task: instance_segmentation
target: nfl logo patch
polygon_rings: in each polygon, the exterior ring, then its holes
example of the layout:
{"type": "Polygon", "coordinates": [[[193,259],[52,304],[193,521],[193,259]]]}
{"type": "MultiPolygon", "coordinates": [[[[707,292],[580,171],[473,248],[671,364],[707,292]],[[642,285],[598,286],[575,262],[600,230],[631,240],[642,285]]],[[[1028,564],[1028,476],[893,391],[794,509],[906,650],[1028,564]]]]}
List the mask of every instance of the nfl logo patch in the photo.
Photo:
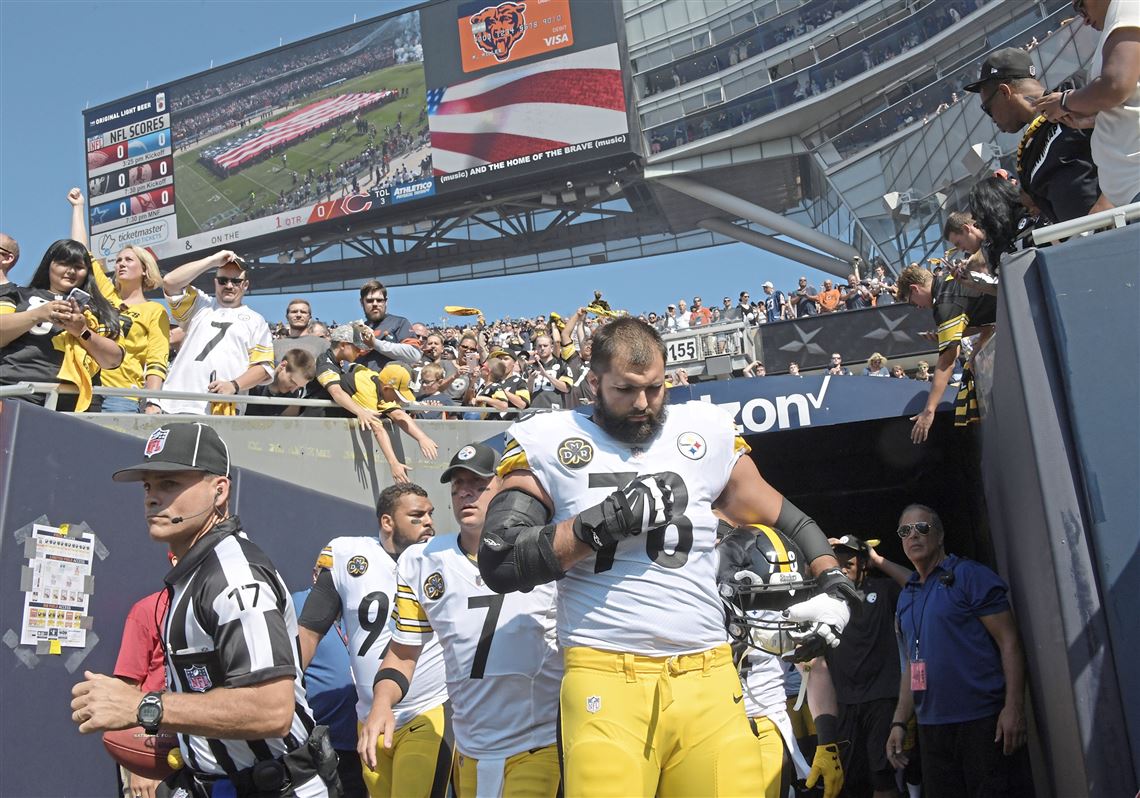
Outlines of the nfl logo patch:
{"type": "Polygon", "coordinates": [[[147,442],[144,451],[144,456],[150,457],[160,453],[164,449],[165,443],[169,434],[169,430],[165,428],[159,428],[152,433],[147,442]]]}
{"type": "Polygon", "coordinates": [[[684,432],[677,438],[677,446],[680,453],[685,457],[691,460],[698,460],[704,457],[707,446],[704,439],[700,434],[693,432],[684,432]]]}
{"type": "Polygon", "coordinates": [[[600,696],[595,695],[587,697],[586,705],[587,711],[591,713],[597,713],[601,707],[601,700],[600,696]]]}
{"type": "Polygon", "coordinates": [[[204,692],[208,690],[213,686],[206,667],[201,665],[195,665],[185,669],[189,689],[195,692],[204,692]]]}

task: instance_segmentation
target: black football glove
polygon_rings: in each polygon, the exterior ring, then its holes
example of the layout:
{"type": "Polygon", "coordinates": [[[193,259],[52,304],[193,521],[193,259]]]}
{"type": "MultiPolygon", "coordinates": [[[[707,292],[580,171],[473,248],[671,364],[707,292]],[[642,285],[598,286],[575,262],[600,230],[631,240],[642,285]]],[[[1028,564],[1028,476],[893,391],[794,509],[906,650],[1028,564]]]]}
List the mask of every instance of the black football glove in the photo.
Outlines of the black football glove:
{"type": "Polygon", "coordinates": [[[659,475],[644,475],[636,478],[621,489],[611,494],[599,504],[581,512],[575,519],[573,526],[574,536],[596,551],[621,539],[642,534],[666,524],[672,516],[673,494],[666,481],[659,475]]]}

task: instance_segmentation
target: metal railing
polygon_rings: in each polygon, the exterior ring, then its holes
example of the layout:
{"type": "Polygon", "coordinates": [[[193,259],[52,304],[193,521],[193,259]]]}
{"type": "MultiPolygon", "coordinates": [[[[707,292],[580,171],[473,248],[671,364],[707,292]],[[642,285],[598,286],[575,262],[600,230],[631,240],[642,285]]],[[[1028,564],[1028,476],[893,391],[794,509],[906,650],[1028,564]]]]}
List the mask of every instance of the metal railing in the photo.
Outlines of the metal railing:
{"type": "MultiPolygon", "coordinates": [[[[338,408],[337,404],[329,400],[251,396],[242,394],[228,395],[180,391],[154,390],[134,388],[114,388],[95,386],[92,393],[100,396],[113,397],[157,399],[157,398],[209,402],[227,402],[242,405],[296,406],[307,407],[338,408]]],[[[59,395],[73,395],[78,393],[77,387],[69,383],[31,382],[22,382],[0,387],[0,399],[45,394],[45,409],[56,410],[59,395]]],[[[447,406],[419,403],[409,403],[400,407],[411,413],[419,412],[474,413],[486,416],[504,414],[514,416],[553,411],[549,408],[535,408],[500,410],[490,407],[460,405],[447,406]]]]}
{"type": "Polygon", "coordinates": [[[1034,230],[1031,237],[1036,246],[1052,243],[1074,236],[1109,228],[1121,228],[1127,224],[1140,220],[1140,202],[1133,203],[1092,214],[1034,230]]]}

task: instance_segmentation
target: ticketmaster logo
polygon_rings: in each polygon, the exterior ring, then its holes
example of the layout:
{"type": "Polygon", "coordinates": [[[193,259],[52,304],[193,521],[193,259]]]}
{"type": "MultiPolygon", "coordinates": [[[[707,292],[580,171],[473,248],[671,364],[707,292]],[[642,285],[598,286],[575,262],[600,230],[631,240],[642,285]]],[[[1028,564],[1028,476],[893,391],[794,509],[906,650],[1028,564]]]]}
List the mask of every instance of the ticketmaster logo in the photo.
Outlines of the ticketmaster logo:
{"type": "Polygon", "coordinates": [[[101,257],[106,258],[129,245],[145,247],[168,240],[169,234],[169,221],[165,218],[138,226],[110,232],[103,235],[99,238],[97,247],[101,257]]]}

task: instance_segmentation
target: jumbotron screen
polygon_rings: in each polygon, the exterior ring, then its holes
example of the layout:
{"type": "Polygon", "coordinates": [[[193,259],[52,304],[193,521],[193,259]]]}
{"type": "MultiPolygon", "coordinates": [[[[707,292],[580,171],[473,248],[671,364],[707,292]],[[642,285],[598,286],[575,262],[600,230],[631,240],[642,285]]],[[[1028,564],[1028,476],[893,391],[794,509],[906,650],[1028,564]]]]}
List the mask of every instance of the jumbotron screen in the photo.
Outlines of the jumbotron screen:
{"type": "Polygon", "coordinates": [[[151,247],[159,257],[182,257],[221,246],[240,248],[261,239],[351,216],[382,223],[385,216],[408,217],[414,203],[443,205],[504,180],[518,181],[602,158],[638,152],[632,140],[619,23],[613,6],[590,0],[523,0],[496,3],[447,0],[327,33],[84,112],[91,241],[96,253],[108,258],[128,243],[151,247]]]}

